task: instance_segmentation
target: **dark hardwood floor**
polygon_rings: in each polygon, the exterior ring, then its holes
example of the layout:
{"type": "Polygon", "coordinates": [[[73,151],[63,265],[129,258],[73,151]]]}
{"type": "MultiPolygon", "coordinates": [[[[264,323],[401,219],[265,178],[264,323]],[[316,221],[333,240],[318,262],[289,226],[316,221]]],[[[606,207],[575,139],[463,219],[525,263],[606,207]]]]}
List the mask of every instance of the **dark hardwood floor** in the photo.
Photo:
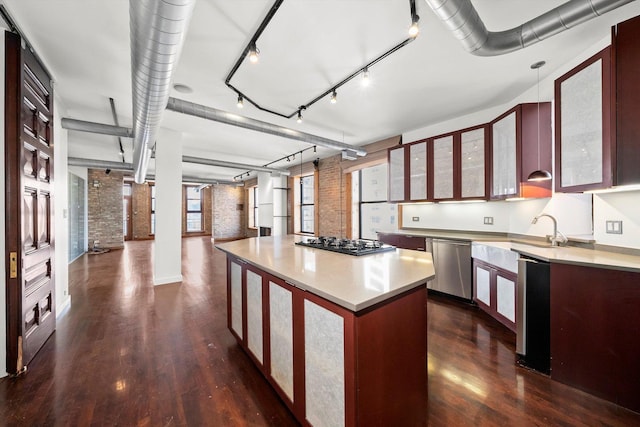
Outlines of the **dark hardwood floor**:
{"type": "MultiPolygon", "coordinates": [[[[49,357],[36,357],[23,376],[0,380],[0,425],[14,425],[233,426],[293,426],[297,423],[246,355],[238,346],[226,327],[225,256],[213,248],[208,237],[183,238],[183,283],[152,287],[152,241],[127,242],[124,250],[82,257],[70,266],[71,309],[58,320],[57,330],[42,349],[49,357]]],[[[428,304],[429,388],[428,413],[431,426],[526,425],[599,425],[622,426],[640,425],[640,415],[553,381],[544,376],[517,366],[514,353],[515,335],[480,311],[463,304],[433,297],[428,304]]]]}

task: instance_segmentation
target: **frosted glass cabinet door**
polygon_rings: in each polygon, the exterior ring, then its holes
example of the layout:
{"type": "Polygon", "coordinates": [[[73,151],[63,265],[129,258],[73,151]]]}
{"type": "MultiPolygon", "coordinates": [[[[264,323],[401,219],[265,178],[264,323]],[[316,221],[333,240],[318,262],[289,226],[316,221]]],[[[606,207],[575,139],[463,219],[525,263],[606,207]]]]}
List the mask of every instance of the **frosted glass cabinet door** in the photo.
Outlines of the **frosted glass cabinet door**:
{"type": "Polygon", "coordinates": [[[461,198],[482,198],[486,196],[485,191],[485,128],[479,128],[461,134],[461,198]]]}
{"type": "Polygon", "coordinates": [[[305,379],[306,419],[314,426],[328,426],[335,427],[345,425],[345,377],[344,354],[344,318],[308,300],[304,300],[305,365],[305,379]]]}
{"type": "Polygon", "coordinates": [[[561,165],[561,187],[570,187],[601,183],[603,179],[603,147],[602,64],[602,60],[598,60],[560,83],[561,99],[560,111],[561,119],[561,141],[560,145],[561,153],[560,159],[561,165]]]}
{"type": "Polygon", "coordinates": [[[409,146],[410,153],[410,200],[423,200],[427,199],[427,144],[425,140],[424,142],[416,143],[409,146]]]}
{"type": "Polygon", "coordinates": [[[294,399],[293,388],[293,305],[292,293],[287,289],[271,281],[269,283],[269,314],[271,359],[271,376],[284,392],[292,403],[294,399]]]}
{"type": "Polygon", "coordinates": [[[243,299],[242,292],[242,267],[239,263],[231,261],[231,283],[230,287],[231,297],[231,328],[241,340],[243,337],[242,300],[243,299]]]}
{"type": "Polygon", "coordinates": [[[497,303],[496,311],[503,316],[512,322],[516,322],[516,283],[508,278],[498,275],[496,279],[497,280],[496,289],[496,305],[497,303]]]}
{"type": "Polygon", "coordinates": [[[263,363],[263,317],[262,308],[263,304],[262,293],[262,276],[250,270],[246,270],[246,298],[247,314],[246,318],[247,322],[247,347],[260,363],[263,363]]]}
{"type": "Polygon", "coordinates": [[[492,196],[503,196],[517,194],[518,190],[518,184],[516,164],[516,111],[514,111],[492,125],[492,196]]]}
{"type": "Polygon", "coordinates": [[[444,137],[433,140],[433,148],[434,192],[434,199],[452,199],[454,196],[454,176],[453,153],[453,135],[444,137]]]}
{"type": "Polygon", "coordinates": [[[400,147],[389,150],[389,201],[404,201],[405,185],[405,146],[400,147]]]}
{"type": "Polygon", "coordinates": [[[475,267],[476,283],[476,300],[481,302],[488,306],[492,305],[491,304],[491,275],[490,271],[486,269],[476,265],[475,267]]]}

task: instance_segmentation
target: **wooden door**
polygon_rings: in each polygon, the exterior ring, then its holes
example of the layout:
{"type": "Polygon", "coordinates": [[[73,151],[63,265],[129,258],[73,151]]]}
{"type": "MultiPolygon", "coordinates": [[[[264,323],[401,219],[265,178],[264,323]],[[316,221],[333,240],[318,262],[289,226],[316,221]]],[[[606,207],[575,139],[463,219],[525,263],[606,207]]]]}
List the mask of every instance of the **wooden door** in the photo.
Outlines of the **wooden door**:
{"type": "Polygon", "coordinates": [[[7,248],[10,255],[7,286],[7,371],[11,373],[21,372],[55,329],[55,312],[53,206],[53,96],[50,78],[34,56],[28,50],[22,49],[19,36],[6,32],[6,97],[5,101],[6,221],[7,248]]]}

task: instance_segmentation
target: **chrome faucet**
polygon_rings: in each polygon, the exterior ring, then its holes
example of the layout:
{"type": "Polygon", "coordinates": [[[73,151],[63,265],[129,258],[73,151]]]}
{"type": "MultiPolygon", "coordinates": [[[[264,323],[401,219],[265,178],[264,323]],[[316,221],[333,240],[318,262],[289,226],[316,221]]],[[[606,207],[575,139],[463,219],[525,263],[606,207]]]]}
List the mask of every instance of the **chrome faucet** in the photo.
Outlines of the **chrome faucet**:
{"type": "Polygon", "coordinates": [[[536,224],[539,218],[546,217],[550,218],[553,222],[553,234],[554,235],[550,236],[551,246],[558,246],[567,242],[569,240],[562,233],[558,231],[557,226],[557,220],[550,214],[543,213],[538,215],[532,220],[532,224],[536,224]]]}

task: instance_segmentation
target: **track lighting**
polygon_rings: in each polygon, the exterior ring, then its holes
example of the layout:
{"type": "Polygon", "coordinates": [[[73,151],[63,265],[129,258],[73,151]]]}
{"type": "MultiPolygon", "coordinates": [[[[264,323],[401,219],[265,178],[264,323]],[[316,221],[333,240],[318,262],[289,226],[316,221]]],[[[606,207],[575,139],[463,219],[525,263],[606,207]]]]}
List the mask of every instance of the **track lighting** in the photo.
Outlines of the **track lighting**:
{"type": "Polygon", "coordinates": [[[413,17],[412,15],[412,23],[409,28],[408,33],[409,33],[409,37],[413,38],[417,37],[420,31],[419,24],[418,26],[419,17],[418,15],[414,15],[413,17]]]}
{"type": "Polygon", "coordinates": [[[332,95],[330,101],[333,104],[337,103],[337,94],[335,88],[332,93],[332,95]]]}
{"type": "Polygon", "coordinates": [[[297,123],[301,123],[302,121],[302,117],[301,110],[298,110],[297,119],[297,123]]]}
{"type": "Polygon", "coordinates": [[[241,109],[243,106],[244,99],[242,95],[238,95],[237,103],[237,107],[241,109]]]}
{"type": "Polygon", "coordinates": [[[369,70],[366,66],[363,70],[363,78],[362,83],[364,86],[368,86],[370,82],[369,74],[369,70]]]}
{"type": "Polygon", "coordinates": [[[316,148],[318,147],[314,146],[313,148],[313,152],[316,153],[316,148]]]}
{"type": "Polygon", "coordinates": [[[258,61],[258,57],[260,52],[255,43],[250,46],[248,57],[249,55],[249,61],[252,63],[257,63],[258,61]]]}
{"type": "Polygon", "coordinates": [[[287,162],[290,162],[291,160],[289,156],[287,156],[286,159],[287,162]]]}

